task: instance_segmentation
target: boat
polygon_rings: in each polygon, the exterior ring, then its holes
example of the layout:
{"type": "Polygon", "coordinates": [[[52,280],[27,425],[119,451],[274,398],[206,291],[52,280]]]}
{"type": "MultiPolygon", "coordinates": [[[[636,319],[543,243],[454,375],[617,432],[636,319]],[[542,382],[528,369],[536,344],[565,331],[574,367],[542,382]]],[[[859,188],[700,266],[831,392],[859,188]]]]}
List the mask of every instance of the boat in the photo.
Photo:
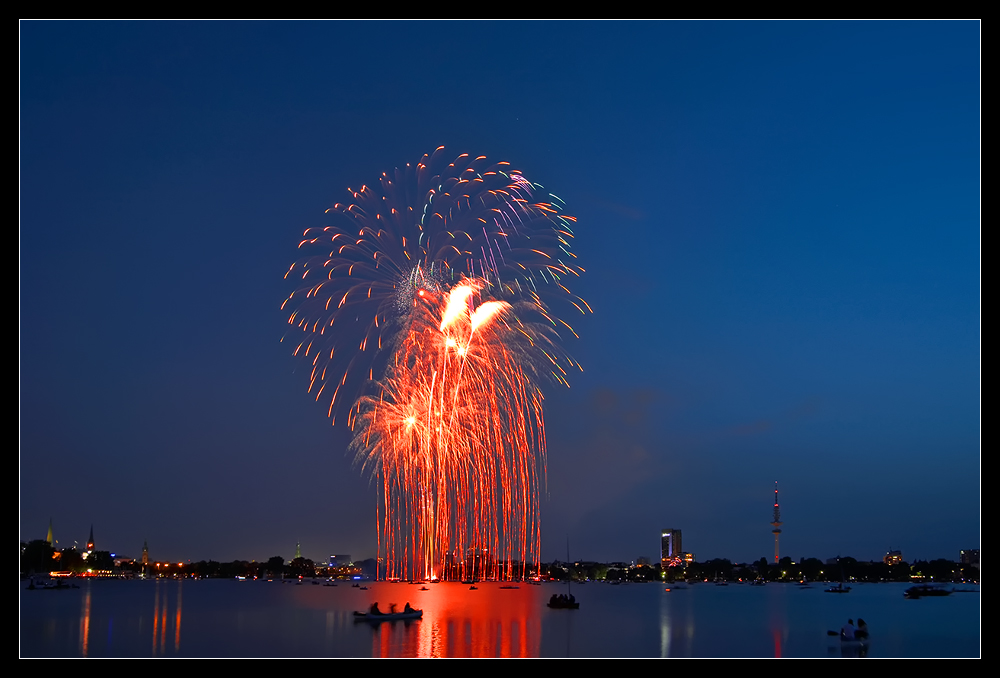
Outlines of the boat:
{"type": "Polygon", "coordinates": [[[842,645],[855,645],[859,646],[866,645],[870,642],[870,637],[867,630],[867,627],[860,629],[855,629],[855,636],[852,638],[848,638],[844,636],[842,631],[830,630],[827,631],[827,635],[832,638],[836,638],[840,641],[842,645]]]}
{"type": "Polygon", "coordinates": [[[903,597],[910,599],[915,599],[923,597],[941,597],[950,595],[954,590],[948,589],[941,586],[937,586],[930,584],[922,584],[911,587],[904,592],[903,597]]]}
{"type": "Polygon", "coordinates": [[[390,621],[409,620],[418,619],[422,618],[423,610],[416,609],[406,612],[388,613],[374,614],[354,611],[354,622],[367,622],[378,623],[390,621]]]}
{"type": "Polygon", "coordinates": [[[838,556],[838,564],[840,564],[840,583],[836,586],[825,589],[824,592],[831,593],[849,593],[852,587],[848,586],[844,587],[844,581],[845,579],[843,566],[838,556]]]}
{"type": "MultiPolygon", "coordinates": [[[[547,604],[550,609],[579,609],[580,605],[572,594],[572,573],[567,580],[567,594],[553,594],[547,604]]],[[[567,537],[567,562],[569,562],[569,543],[567,537]]]]}
{"type": "Polygon", "coordinates": [[[68,582],[63,578],[40,578],[37,582],[33,576],[29,580],[29,584],[26,590],[68,590],[81,588],[75,583],[68,582]]]}
{"type": "Polygon", "coordinates": [[[849,639],[842,636],[841,632],[837,631],[827,631],[828,638],[831,643],[839,643],[842,652],[857,653],[861,653],[861,656],[865,656],[869,650],[871,639],[867,636],[849,639]]]}
{"type": "Polygon", "coordinates": [[[579,609],[580,604],[570,594],[570,597],[553,595],[547,604],[548,607],[554,609],[579,609]]]}

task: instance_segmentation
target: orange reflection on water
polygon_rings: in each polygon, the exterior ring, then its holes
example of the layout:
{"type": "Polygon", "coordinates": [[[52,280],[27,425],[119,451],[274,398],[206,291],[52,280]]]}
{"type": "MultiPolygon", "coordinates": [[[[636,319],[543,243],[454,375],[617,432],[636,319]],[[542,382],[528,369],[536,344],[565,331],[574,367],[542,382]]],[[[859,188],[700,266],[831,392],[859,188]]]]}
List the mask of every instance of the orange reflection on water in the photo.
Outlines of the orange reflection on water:
{"type": "Polygon", "coordinates": [[[177,602],[175,618],[175,631],[174,646],[175,652],[179,651],[180,645],[181,615],[182,606],[181,601],[183,585],[179,584],[177,594],[177,602]]]}
{"type": "MultiPolygon", "coordinates": [[[[460,658],[477,657],[539,657],[541,645],[541,622],[539,616],[540,601],[534,591],[501,589],[499,584],[478,584],[479,590],[470,591],[468,586],[457,584],[433,584],[428,591],[420,591],[405,585],[395,585],[391,590],[401,598],[397,603],[400,610],[405,602],[424,611],[423,619],[406,622],[384,622],[372,629],[372,657],[460,658]]],[[[382,604],[382,609],[387,612],[388,604],[382,604]]]]}
{"type": "Polygon", "coordinates": [[[83,597],[83,604],[81,612],[80,628],[81,650],[81,657],[88,657],[89,634],[91,607],[91,591],[89,585],[83,597]]]}
{"type": "MultiPolygon", "coordinates": [[[[152,646],[152,656],[163,655],[166,648],[166,633],[170,623],[168,594],[171,588],[168,583],[157,580],[154,595],[152,646]]],[[[173,652],[178,653],[180,648],[182,599],[181,595],[183,584],[179,581],[176,588],[177,594],[173,622],[175,631],[174,636],[173,652]]]]}

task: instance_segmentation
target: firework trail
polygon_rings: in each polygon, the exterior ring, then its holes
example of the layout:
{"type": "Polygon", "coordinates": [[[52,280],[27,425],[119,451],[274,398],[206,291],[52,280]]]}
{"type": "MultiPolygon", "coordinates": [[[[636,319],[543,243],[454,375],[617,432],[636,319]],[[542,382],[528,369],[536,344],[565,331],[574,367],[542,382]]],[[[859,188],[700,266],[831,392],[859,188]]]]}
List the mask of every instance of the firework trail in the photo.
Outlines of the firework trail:
{"type": "Polygon", "coordinates": [[[371,466],[382,482],[382,496],[388,499],[378,515],[390,577],[415,578],[502,578],[523,577],[525,564],[537,561],[540,536],[537,499],[544,472],[544,432],[541,395],[533,369],[534,349],[545,343],[552,350],[552,337],[544,326],[533,327],[517,319],[516,306],[498,301],[471,303],[481,282],[466,280],[441,299],[432,297],[419,307],[384,378],[379,396],[363,398],[354,446],[362,463],[371,466]]]}
{"type": "Polygon", "coordinates": [[[294,352],[311,360],[310,392],[326,403],[332,421],[343,411],[355,432],[356,457],[381,487],[378,514],[380,558],[387,564],[383,576],[408,578],[488,576],[506,578],[524,575],[513,565],[537,562],[539,545],[538,493],[545,480],[545,443],[540,382],[548,377],[566,385],[567,369],[577,366],[559,348],[560,333],[573,328],[548,309],[557,305],[587,313],[590,307],[568,290],[567,282],[582,273],[570,249],[573,218],[562,214],[558,200],[505,164],[464,155],[448,163],[441,147],[412,166],[382,176],[377,190],[366,186],[352,192],[353,202],[328,209],[337,222],[327,227],[307,230],[299,247],[311,254],[291,267],[286,275],[304,282],[283,304],[298,342],[294,352]]]}

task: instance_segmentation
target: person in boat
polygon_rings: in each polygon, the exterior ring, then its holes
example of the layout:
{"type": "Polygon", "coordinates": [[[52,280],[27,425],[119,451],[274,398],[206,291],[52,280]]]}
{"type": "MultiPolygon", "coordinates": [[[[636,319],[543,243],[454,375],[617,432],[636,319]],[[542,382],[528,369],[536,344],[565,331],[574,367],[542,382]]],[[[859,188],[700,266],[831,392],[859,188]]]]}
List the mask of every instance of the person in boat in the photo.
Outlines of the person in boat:
{"type": "Polygon", "coordinates": [[[869,635],[868,627],[865,621],[861,617],[858,620],[857,628],[855,632],[855,639],[867,639],[869,635]]]}
{"type": "Polygon", "coordinates": [[[393,602],[390,606],[389,614],[396,614],[397,612],[396,607],[397,609],[397,604],[393,602]]]}
{"type": "Polygon", "coordinates": [[[411,606],[409,602],[407,601],[404,607],[403,612],[406,613],[411,613],[416,611],[411,607],[411,606]]]}
{"type": "Polygon", "coordinates": [[[379,610],[377,601],[376,603],[375,601],[371,606],[369,613],[369,614],[374,615],[380,615],[385,614],[379,610]]]}
{"type": "Polygon", "coordinates": [[[853,624],[853,619],[849,619],[847,623],[842,627],[841,632],[841,640],[848,640],[852,641],[855,640],[855,628],[853,624]]]}

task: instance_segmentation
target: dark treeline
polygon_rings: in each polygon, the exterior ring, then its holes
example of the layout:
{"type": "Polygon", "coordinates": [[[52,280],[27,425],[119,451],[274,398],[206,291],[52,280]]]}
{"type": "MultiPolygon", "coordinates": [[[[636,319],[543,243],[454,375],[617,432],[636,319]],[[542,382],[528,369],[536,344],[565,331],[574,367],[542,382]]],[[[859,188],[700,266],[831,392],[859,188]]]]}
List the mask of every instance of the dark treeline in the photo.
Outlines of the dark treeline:
{"type": "Polygon", "coordinates": [[[635,566],[620,564],[607,564],[591,562],[563,563],[557,561],[542,567],[543,574],[558,580],[595,580],[640,582],[647,581],[705,580],[746,581],[775,581],[796,582],[800,581],[837,582],[841,581],[868,582],[906,582],[916,580],[979,582],[979,568],[944,559],[928,561],[902,562],[891,565],[881,562],[858,561],[851,557],[843,557],[831,564],[810,557],[796,564],[789,556],[770,564],[765,557],[750,563],[734,563],[727,559],[716,559],[661,570],[660,564],[635,566]]]}
{"type": "Polygon", "coordinates": [[[315,564],[311,559],[298,558],[286,563],[282,556],[274,556],[263,562],[239,560],[229,562],[205,561],[177,563],[173,562],[152,561],[145,565],[141,561],[131,559],[115,561],[111,554],[105,551],[93,551],[86,558],[74,548],[55,549],[44,539],[21,544],[20,572],[25,575],[57,572],[77,574],[96,574],[130,576],[194,577],[201,578],[234,578],[239,577],[258,578],[335,577],[349,577],[367,574],[369,569],[374,573],[374,561],[365,561],[357,565],[333,568],[315,564]]]}
{"type": "MultiPolygon", "coordinates": [[[[541,565],[539,575],[543,578],[559,580],[594,580],[639,582],[689,580],[762,581],[873,582],[904,582],[916,580],[979,582],[981,573],[977,567],[943,559],[892,564],[859,561],[851,557],[842,557],[831,563],[809,557],[797,563],[785,556],[776,564],[764,558],[748,563],[734,563],[727,559],[715,559],[662,570],[660,564],[634,566],[622,563],[575,562],[555,562],[541,565]]],[[[108,551],[93,551],[86,559],[74,548],[56,550],[44,539],[21,544],[20,570],[22,574],[46,573],[54,571],[76,573],[99,572],[111,575],[216,578],[270,578],[375,576],[375,563],[372,559],[347,567],[329,568],[305,558],[298,558],[286,563],[281,556],[274,556],[263,562],[239,560],[229,562],[205,561],[181,563],[151,562],[146,566],[134,559],[116,564],[108,551]]],[[[527,568],[530,577],[535,575],[534,568],[527,568]]]]}

